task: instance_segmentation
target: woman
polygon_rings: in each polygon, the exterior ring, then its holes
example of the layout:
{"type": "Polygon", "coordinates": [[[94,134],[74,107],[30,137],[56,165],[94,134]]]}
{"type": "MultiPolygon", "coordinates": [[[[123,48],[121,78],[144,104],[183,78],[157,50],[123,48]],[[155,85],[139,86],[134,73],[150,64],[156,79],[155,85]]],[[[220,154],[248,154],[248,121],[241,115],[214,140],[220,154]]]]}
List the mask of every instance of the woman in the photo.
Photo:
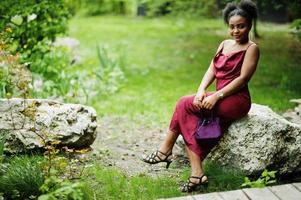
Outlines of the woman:
{"type": "Polygon", "coordinates": [[[256,5],[251,1],[247,0],[243,0],[238,4],[231,3],[227,5],[223,11],[224,22],[229,26],[229,32],[233,39],[225,40],[220,44],[214,57],[208,69],[203,78],[196,94],[192,96],[185,96],[180,99],[177,104],[170,124],[169,131],[159,150],[145,157],[142,161],[152,164],[163,162],[167,163],[166,167],[168,168],[171,162],[172,150],[174,144],[179,134],[182,134],[185,142],[187,154],[191,165],[191,175],[187,182],[182,188],[182,192],[190,192],[195,190],[200,186],[208,183],[208,179],[204,174],[202,166],[202,162],[207,155],[218,140],[203,143],[197,142],[194,136],[197,124],[200,118],[200,113],[206,110],[210,110],[214,109],[216,114],[220,119],[220,124],[223,130],[227,129],[231,122],[241,118],[247,114],[251,106],[251,100],[247,83],[251,78],[256,69],[259,57],[259,49],[257,45],[249,39],[249,33],[252,27],[252,21],[257,19],[257,10],[256,5]],[[216,92],[206,92],[207,87],[216,79],[216,92]]]}

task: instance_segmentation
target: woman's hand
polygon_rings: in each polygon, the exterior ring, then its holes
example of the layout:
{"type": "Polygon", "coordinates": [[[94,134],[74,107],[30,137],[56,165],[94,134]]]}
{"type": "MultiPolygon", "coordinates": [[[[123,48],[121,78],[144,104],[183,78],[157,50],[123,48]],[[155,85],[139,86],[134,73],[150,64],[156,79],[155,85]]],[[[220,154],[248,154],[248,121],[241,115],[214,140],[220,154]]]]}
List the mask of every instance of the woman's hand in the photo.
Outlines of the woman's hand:
{"type": "Polygon", "coordinates": [[[219,98],[216,94],[212,94],[212,95],[205,97],[201,103],[201,108],[207,109],[211,110],[217,102],[219,99],[219,98]]]}
{"type": "Polygon", "coordinates": [[[195,96],[194,100],[193,101],[193,105],[197,107],[199,109],[201,109],[201,105],[204,98],[206,97],[205,90],[200,90],[200,92],[199,90],[195,96]]]}

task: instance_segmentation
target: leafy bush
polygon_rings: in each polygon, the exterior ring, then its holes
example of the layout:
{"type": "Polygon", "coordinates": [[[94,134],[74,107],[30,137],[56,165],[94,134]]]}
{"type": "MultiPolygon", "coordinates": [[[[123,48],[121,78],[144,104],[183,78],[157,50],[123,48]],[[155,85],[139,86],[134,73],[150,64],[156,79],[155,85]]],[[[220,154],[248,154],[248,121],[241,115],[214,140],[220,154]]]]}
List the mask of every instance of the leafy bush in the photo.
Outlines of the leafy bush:
{"type": "Polygon", "coordinates": [[[8,1],[0,1],[0,12],[1,14],[0,29],[5,31],[5,43],[10,44],[10,50],[13,54],[17,52],[22,53],[22,56],[29,57],[33,54],[43,54],[48,51],[47,46],[49,41],[54,41],[56,35],[65,33],[67,29],[67,21],[70,15],[65,5],[63,0],[29,0],[25,1],[13,0],[8,1]]]}
{"type": "Polygon", "coordinates": [[[83,200],[85,196],[82,190],[83,185],[79,182],[77,182],[73,183],[66,180],[59,179],[53,176],[45,180],[45,183],[41,186],[41,190],[44,194],[40,196],[39,196],[38,200],[58,200],[62,199],[69,200],[83,200]]]}
{"type": "Polygon", "coordinates": [[[296,35],[299,41],[301,42],[301,19],[297,19],[293,21],[291,25],[291,28],[293,28],[292,33],[296,35]]]}
{"type": "MultiPolygon", "coordinates": [[[[67,22],[70,16],[68,2],[64,0],[31,0],[25,1],[11,0],[9,1],[0,1],[0,11],[2,20],[0,22],[1,34],[3,41],[2,49],[5,49],[13,55],[18,55],[18,60],[10,68],[14,69],[22,63],[33,73],[33,79],[42,81],[43,88],[37,88],[35,82],[33,85],[37,91],[33,91],[32,96],[45,98],[52,97],[65,96],[72,86],[70,83],[73,77],[66,72],[67,68],[70,64],[69,53],[61,48],[52,46],[52,43],[58,35],[66,33],[68,26],[67,22]]],[[[1,96],[8,92],[11,93],[10,85],[12,79],[20,78],[13,73],[10,73],[13,70],[7,70],[6,68],[2,69],[2,74],[6,75],[10,74],[12,76],[2,76],[1,81],[2,91],[1,96]]]]}
{"type": "Polygon", "coordinates": [[[136,7],[136,0],[77,0],[77,5],[79,5],[79,10],[85,15],[92,16],[106,14],[121,14],[121,15],[134,13],[136,10],[135,5],[136,7]]]}
{"type": "Polygon", "coordinates": [[[301,4],[300,0],[293,0],[289,1],[288,11],[291,19],[296,19],[301,18],[301,4]]]}
{"type": "Polygon", "coordinates": [[[0,70],[0,98],[5,98],[3,97],[9,98],[14,95],[15,96],[26,97],[28,96],[30,91],[31,75],[27,68],[24,64],[20,64],[19,61],[19,55],[14,56],[7,52],[1,51],[0,52],[0,61],[1,65],[0,70]]]}
{"type": "Polygon", "coordinates": [[[62,101],[68,99],[68,97],[73,96],[73,93],[76,93],[73,86],[77,80],[77,76],[73,73],[69,72],[72,66],[70,65],[71,61],[70,53],[67,48],[61,47],[49,46],[50,51],[44,54],[43,58],[39,57],[36,58],[34,64],[33,62],[30,69],[33,73],[33,90],[32,96],[40,98],[50,98],[48,97],[57,98],[62,97],[62,101]]]}
{"type": "Polygon", "coordinates": [[[169,13],[175,15],[190,15],[199,16],[216,17],[218,14],[218,10],[217,5],[215,0],[193,0],[189,1],[183,0],[147,0],[143,2],[146,4],[147,8],[147,15],[151,16],[155,16],[169,14],[169,13]]]}
{"type": "Polygon", "coordinates": [[[277,171],[268,171],[266,168],[262,173],[260,177],[255,181],[251,181],[248,177],[245,177],[245,181],[242,185],[242,187],[248,187],[255,188],[259,187],[260,188],[265,187],[269,185],[277,183],[276,182],[276,175],[277,171]]]}
{"type": "MultiPolygon", "coordinates": [[[[6,131],[2,131],[1,129],[0,134],[0,166],[4,157],[4,147],[7,135],[7,132],[6,131]]],[[[0,174],[1,176],[1,172],[0,170],[0,174]]]]}
{"type": "Polygon", "coordinates": [[[122,1],[118,0],[85,0],[87,1],[83,1],[83,6],[85,10],[85,13],[92,16],[97,15],[111,13],[120,14],[125,13],[124,6],[122,6],[122,1]]]}
{"type": "Polygon", "coordinates": [[[38,157],[20,156],[18,157],[14,157],[10,160],[8,164],[4,170],[4,173],[0,177],[0,193],[3,193],[5,197],[16,199],[22,199],[27,198],[31,196],[37,196],[41,193],[39,189],[44,183],[44,177],[42,171],[40,167],[40,163],[42,160],[42,158],[38,157]]]}
{"type": "Polygon", "coordinates": [[[98,45],[97,49],[97,53],[100,65],[99,66],[95,71],[96,76],[98,84],[97,83],[98,92],[106,94],[115,93],[120,87],[125,78],[124,75],[122,68],[123,66],[124,58],[121,56],[115,59],[109,56],[106,47],[99,47],[98,45]]]}

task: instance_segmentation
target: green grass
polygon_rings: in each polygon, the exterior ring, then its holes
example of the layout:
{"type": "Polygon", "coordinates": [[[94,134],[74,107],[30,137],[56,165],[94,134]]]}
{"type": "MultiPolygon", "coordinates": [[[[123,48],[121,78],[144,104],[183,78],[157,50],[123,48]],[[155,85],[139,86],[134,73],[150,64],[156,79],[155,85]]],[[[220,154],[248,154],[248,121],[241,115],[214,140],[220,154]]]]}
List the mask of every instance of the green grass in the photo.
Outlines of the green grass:
{"type": "Polygon", "coordinates": [[[93,168],[90,173],[93,178],[93,180],[89,175],[86,179],[86,190],[89,190],[91,195],[89,196],[93,196],[97,199],[155,199],[159,197],[166,197],[179,196],[182,194],[174,188],[178,187],[175,179],[163,178],[154,179],[144,175],[139,175],[132,177],[128,177],[123,174],[116,169],[112,168],[106,168],[99,165],[94,165],[97,166],[93,168]]]}
{"type": "MultiPolygon", "coordinates": [[[[137,175],[132,177],[128,177],[120,172],[116,169],[102,167],[101,165],[95,164],[93,168],[89,170],[89,175],[85,179],[85,190],[92,196],[98,199],[151,199],[166,198],[187,195],[180,192],[179,187],[180,187],[179,182],[185,183],[190,174],[189,168],[184,168],[184,172],[181,176],[175,175],[177,176],[153,178],[143,175],[137,175]]],[[[205,193],[218,191],[238,189],[241,185],[243,183],[245,174],[237,170],[223,167],[213,163],[207,162],[204,167],[209,178],[209,183],[208,188],[202,188],[199,192],[205,193]]]]}
{"type": "Polygon", "coordinates": [[[37,196],[41,193],[39,189],[44,182],[44,176],[40,164],[42,158],[38,156],[16,156],[11,158],[7,157],[9,161],[6,165],[0,163],[0,193],[3,193],[5,197],[13,199],[24,199],[29,197],[32,195],[37,196]]]}
{"type": "MultiPolygon", "coordinates": [[[[104,17],[74,18],[70,23],[70,35],[80,40],[81,44],[81,52],[86,59],[81,70],[91,70],[97,66],[96,45],[107,45],[110,53],[114,55],[124,53],[125,57],[125,72],[127,81],[118,93],[108,96],[100,97],[89,103],[97,110],[99,116],[115,114],[137,116],[143,115],[149,117],[149,122],[166,125],[170,119],[176,100],[183,95],[194,93],[219,44],[223,39],[228,38],[227,29],[221,20],[207,19],[192,19],[166,18],[147,19],[110,16],[102,16],[104,17]]],[[[256,41],[260,46],[261,56],[257,71],[250,84],[253,102],[271,106],[275,111],[280,112],[293,106],[288,100],[300,97],[301,93],[300,71],[301,47],[287,30],[287,25],[265,24],[259,23],[259,32],[263,37],[256,41]]]]}

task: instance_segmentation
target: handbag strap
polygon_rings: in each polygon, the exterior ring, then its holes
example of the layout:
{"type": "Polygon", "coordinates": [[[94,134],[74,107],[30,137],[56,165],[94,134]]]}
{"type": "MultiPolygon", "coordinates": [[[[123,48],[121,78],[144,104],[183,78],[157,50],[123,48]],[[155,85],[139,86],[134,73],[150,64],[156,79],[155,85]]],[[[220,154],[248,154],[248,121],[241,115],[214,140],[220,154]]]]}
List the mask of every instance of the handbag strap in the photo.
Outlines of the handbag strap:
{"type": "Polygon", "coordinates": [[[203,119],[207,119],[208,121],[208,119],[213,120],[215,116],[215,110],[211,109],[213,110],[207,110],[201,109],[201,117],[203,120],[201,121],[206,121],[203,119]],[[209,117],[208,114],[207,113],[209,113],[209,117]]]}

